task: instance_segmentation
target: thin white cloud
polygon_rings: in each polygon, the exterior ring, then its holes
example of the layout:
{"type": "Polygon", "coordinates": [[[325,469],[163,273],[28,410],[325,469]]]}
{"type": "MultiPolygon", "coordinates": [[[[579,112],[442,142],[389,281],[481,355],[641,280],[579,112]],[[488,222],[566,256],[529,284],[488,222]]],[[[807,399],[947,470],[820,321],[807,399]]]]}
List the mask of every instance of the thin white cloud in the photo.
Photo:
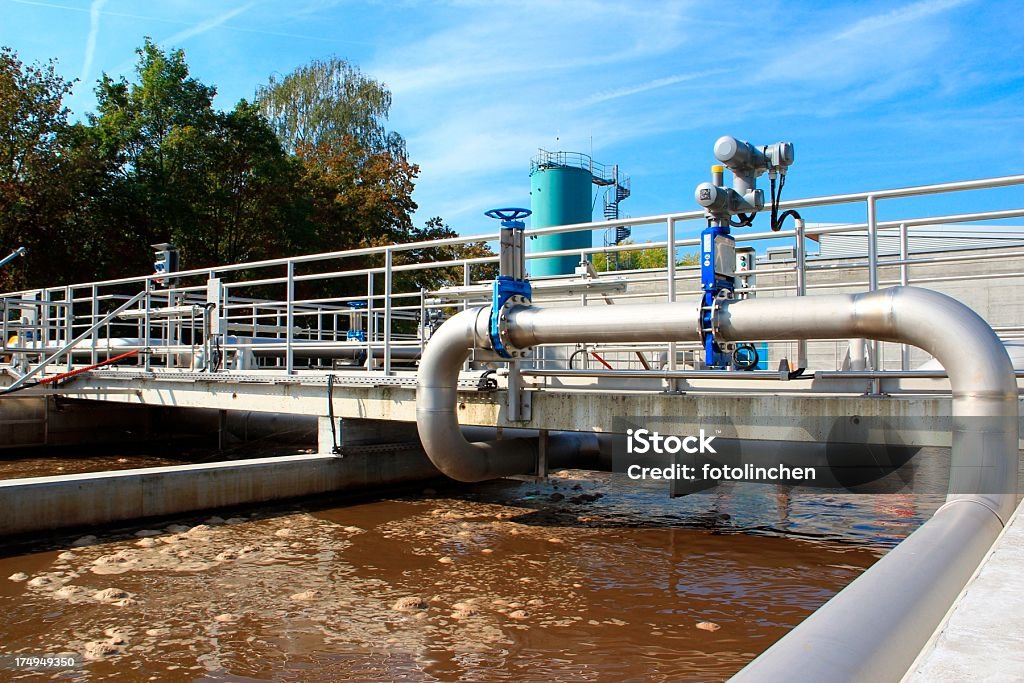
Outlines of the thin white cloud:
{"type": "MultiPolygon", "coordinates": [[[[539,147],[591,151],[601,160],[606,149],[651,129],[648,111],[628,112],[624,119],[597,115],[588,101],[622,100],[630,91],[665,89],[690,79],[668,57],[685,44],[698,22],[685,15],[701,16],[695,0],[652,3],[592,2],[551,2],[525,0],[513,3],[461,2],[460,19],[446,22],[441,29],[382,51],[365,70],[388,85],[394,95],[391,125],[407,137],[411,156],[422,168],[415,195],[424,216],[438,213],[455,221],[474,219],[491,202],[527,201],[529,160],[539,147]],[[652,83],[650,61],[661,59],[670,76],[652,83]],[[618,74],[623,68],[643,75],[631,84],[618,74]],[[453,190],[453,184],[473,191],[453,190]]],[[[676,107],[673,113],[687,115],[689,107],[676,107]]]]}
{"type": "MultiPolygon", "coordinates": [[[[364,41],[339,40],[337,37],[295,33],[249,27],[230,26],[224,28],[236,32],[296,39],[306,42],[312,41],[336,44],[355,45],[370,45],[364,41]]],[[[191,27],[191,22],[164,17],[109,11],[102,11],[103,16],[123,18],[146,23],[155,23],[191,27]]],[[[89,13],[90,9],[34,0],[6,0],[13,3],[32,6],[49,8],[81,13],[89,13]]],[[[290,15],[291,19],[302,14],[296,11],[290,15]]]]}
{"type": "Polygon", "coordinates": [[[207,32],[220,26],[226,22],[252,8],[257,3],[251,2],[218,15],[189,28],[179,32],[161,41],[162,45],[179,45],[189,39],[207,32]]]}
{"type": "Polygon", "coordinates": [[[86,45],[83,60],[82,70],[79,77],[82,82],[86,81],[90,73],[94,59],[97,39],[100,28],[101,13],[103,6],[107,4],[108,0],[93,0],[90,9],[90,29],[86,41],[86,45]]]}
{"type": "Polygon", "coordinates": [[[636,85],[610,90],[602,91],[583,101],[583,105],[590,105],[630,96],[662,88],[681,83],[700,79],[704,79],[727,72],[726,68],[708,71],[703,71],[696,73],[681,74],[652,80],[636,85]]]}
{"type": "Polygon", "coordinates": [[[433,96],[440,90],[464,91],[473,87],[491,89],[511,86],[514,82],[564,78],[563,74],[602,69],[608,74],[615,65],[668,52],[678,45],[685,35],[682,12],[692,3],[668,2],[644,4],[620,3],[571,2],[553,5],[546,2],[492,3],[461,3],[466,12],[466,18],[391,52],[371,69],[374,76],[384,81],[395,94],[425,93],[433,96]],[[651,41],[649,37],[655,29],[663,31],[663,40],[651,41]],[[508,26],[516,26],[516,32],[510,32],[508,26]]]}
{"type": "MultiPolygon", "coordinates": [[[[944,23],[929,20],[968,3],[973,0],[924,0],[914,4],[864,17],[847,28],[820,36],[768,63],[757,75],[757,80],[791,83],[812,83],[825,91],[839,91],[854,85],[880,80],[891,80],[892,76],[926,61],[945,44],[949,29],[944,23]]],[[[906,88],[915,84],[906,80],[906,88]]]]}
{"type": "Polygon", "coordinates": [[[839,33],[833,38],[836,40],[843,40],[913,22],[971,3],[974,0],[923,0],[914,4],[862,19],[846,30],[839,33]]]}

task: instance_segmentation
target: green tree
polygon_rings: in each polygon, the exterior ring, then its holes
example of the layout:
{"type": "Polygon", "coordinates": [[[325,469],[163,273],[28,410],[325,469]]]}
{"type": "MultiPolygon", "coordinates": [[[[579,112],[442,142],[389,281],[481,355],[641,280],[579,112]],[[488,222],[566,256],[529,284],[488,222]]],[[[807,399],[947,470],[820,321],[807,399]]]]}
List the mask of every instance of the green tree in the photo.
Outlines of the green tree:
{"type": "MultiPolygon", "coordinates": [[[[192,77],[182,50],[163,50],[147,38],[139,49],[133,79],[103,75],[95,89],[98,107],[85,123],[69,124],[63,100],[74,84],[57,75],[54,63],[25,67],[9,49],[0,50],[0,249],[29,246],[31,258],[0,271],[0,283],[7,288],[84,281],[141,274],[151,270],[151,243],[171,241],[181,248],[185,268],[413,241],[445,239],[456,235],[439,217],[420,228],[413,225],[413,190],[419,168],[407,159],[404,140],[384,126],[391,100],[388,90],[342,60],[315,62],[261,89],[258,104],[241,101],[228,113],[212,108],[216,89],[192,77]]],[[[395,264],[468,258],[491,254],[484,244],[396,252],[395,264]]],[[[460,268],[447,267],[420,273],[398,273],[398,287],[415,289],[462,282],[460,268]]],[[[310,294],[335,295],[358,293],[363,284],[316,280],[301,284],[310,294]]],[[[382,267],[380,256],[345,259],[342,268],[382,267]]],[[[473,276],[487,277],[488,267],[477,267],[473,276]]],[[[316,265],[301,265],[302,272],[315,272],[316,265]]]]}
{"type": "Polygon", "coordinates": [[[257,100],[264,114],[288,151],[294,153],[326,150],[333,153],[340,153],[352,144],[370,154],[385,151],[403,160],[406,155],[405,144],[400,134],[386,131],[383,122],[387,119],[391,104],[391,93],[384,85],[365,75],[354,65],[337,56],[323,60],[314,60],[284,76],[271,75],[267,84],[257,89],[257,100]]]}
{"type": "Polygon", "coordinates": [[[314,208],[313,220],[317,226],[319,247],[324,251],[380,245],[409,240],[413,232],[412,213],[418,208],[412,198],[418,167],[403,156],[397,156],[388,151],[367,151],[355,138],[345,137],[336,148],[323,144],[314,149],[302,145],[299,150],[314,208]]]}
{"type": "Polygon", "coordinates": [[[404,139],[396,133],[388,131],[385,126],[391,103],[391,94],[384,85],[365,75],[355,65],[334,56],[326,60],[315,60],[284,76],[271,76],[267,84],[257,89],[257,102],[285,149],[293,153],[303,162],[313,203],[313,221],[317,227],[317,243],[322,251],[379,245],[416,239],[411,216],[417,207],[412,196],[419,168],[408,160],[404,139]]]}
{"type": "MultiPolygon", "coordinates": [[[[135,272],[144,272],[149,268],[150,243],[168,241],[193,231],[198,221],[196,205],[201,203],[205,174],[202,140],[211,133],[216,117],[211,105],[216,90],[189,76],[189,69],[182,50],[164,52],[147,37],[143,46],[136,50],[139,59],[135,69],[137,82],[130,83],[123,77],[115,79],[104,73],[96,88],[97,114],[88,117],[99,148],[110,163],[111,181],[105,217],[121,253],[135,272]]],[[[195,263],[195,254],[187,253],[188,262],[195,263]]]]}
{"type": "Polygon", "coordinates": [[[191,190],[199,201],[193,208],[197,223],[188,230],[176,230],[171,239],[189,256],[190,264],[207,265],[266,259],[312,251],[316,246],[316,232],[309,220],[313,205],[304,182],[302,164],[285,153],[260,113],[252,104],[242,100],[229,114],[217,114],[210,129],[202,134],[191,128],[182,129],[179,135],[169,141],[168,148],[176,155],[192,159],[195,166],[190,177],[178,180],[177,186],[196,183],[191,190]]]}
{"type": "Polygon", "coordinates": [[[62,100],[72,90],[73,82],[65,80],[56,73],[55,62],[25,66],[11,49],[0,47],[0,249],[4,256],[19,245],[29,248],[28,258],[9,264],[0,274],[0,286],[9,289],[68,282],[85,271],[95,252],[96,241],[80,218],[82,210],[93,202],[103,175],[97,156],[90,147],[78,145],[82,129],[68,124],[68,111],[62,100]]]}
{"type": "Polygon", "coordinates": [[[211,104],[217,90],[192,78],[182,50],[164,52],[149,39],[138,50],[137,83],[104,75],[97,86],[98,113],[90,118],[94,137],[113,169],[104,218],[122,247],[121,252],[137,273],[148,269],[150,243],[169,241],[181,247],[185,267],[192,268],[251,259],[291,255],[312,249],[315,244],[308,221],[311,204],[304,184],[302,165],[288,156],[256,107],[242,100],[230,114],[216,111],[211,104]]]}
{"type": "MultiPolygon", "coordinates": [[[[595,271],[602,272],[621,270],[637,270],[644,269],[665,268],[667,264],[666,247],[653,247],[623,252],[600,252],[593,254],[592,261],[595,271]]],[[[699,263],[699,255],[695,253],[689,253],[677,257],[676,266],[691,266],[699,263]]],[[[625,240],[620,244],[627,245],[635,244],[634,240],[625,240]]]]}

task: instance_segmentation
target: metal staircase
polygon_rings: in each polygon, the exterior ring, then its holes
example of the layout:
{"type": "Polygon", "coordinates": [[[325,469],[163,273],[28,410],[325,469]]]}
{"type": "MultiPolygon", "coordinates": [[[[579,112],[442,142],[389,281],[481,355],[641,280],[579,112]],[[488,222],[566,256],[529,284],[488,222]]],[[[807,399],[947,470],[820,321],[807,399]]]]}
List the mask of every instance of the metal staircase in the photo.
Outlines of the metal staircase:
{"type": "Polygon", "coordinates": [[[617,167],[613,167],[613,183],[606,188],[604,195],[604,203],[603,212],[606,220],[615,220],[620,219],[619,204],[631,195],[630,182],[629,177],[619,178],[617,172],[617,167]]]}

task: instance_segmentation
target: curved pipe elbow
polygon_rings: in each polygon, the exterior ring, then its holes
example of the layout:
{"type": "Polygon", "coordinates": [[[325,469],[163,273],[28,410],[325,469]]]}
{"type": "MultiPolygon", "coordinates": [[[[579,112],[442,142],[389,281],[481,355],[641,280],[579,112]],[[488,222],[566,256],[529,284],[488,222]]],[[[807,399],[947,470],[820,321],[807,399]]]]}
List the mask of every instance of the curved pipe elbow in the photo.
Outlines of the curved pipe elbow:
{"type": "Polygon", "coordinates": [[[987,507],[1004,526],[1016,506],[1018,454],[1018,390],[1013,366],[1002,342],[984,319],[967,306],[940,292],[912,287],[898,287],[858,294],[804,297],[798,302],[792,298],[756,299],[725,304],[719,318],[719,332],[725,340],[818,338],[839,339],[854,336],[913,345],[933,355],[947,371],[952,389],[952,463],[948,504],[969,500],[987,507]]]}
{"type": "Polygon", "coordinates": [[[457,412],[457,383],[460,370],[473,348],[485,348],[489,307],[464,310],[446,321],[431,338],[422,355],[418,377],[416,404],[417,428],[424,449],[433,464],[446,476],[462,482],[476,482],[530,472],[536,466],[538,452],[535,440],[513,439],[470,443],[461,432],[457,412]]]}

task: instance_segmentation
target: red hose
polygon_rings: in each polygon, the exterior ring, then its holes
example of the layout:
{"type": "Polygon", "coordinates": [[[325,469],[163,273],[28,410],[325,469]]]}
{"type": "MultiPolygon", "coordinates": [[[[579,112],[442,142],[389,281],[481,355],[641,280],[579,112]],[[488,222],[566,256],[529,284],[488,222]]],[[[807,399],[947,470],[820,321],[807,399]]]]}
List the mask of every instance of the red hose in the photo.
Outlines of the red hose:
{"type": "Polygon", "coordinates": [[[81,368],[49,377],[39,381],[37,385],[45,385],[64,380],[89,371],[105,366],[110,365],[125,359],[139,354],[141,350],[133,350],[107,360],[81,368]]]}

